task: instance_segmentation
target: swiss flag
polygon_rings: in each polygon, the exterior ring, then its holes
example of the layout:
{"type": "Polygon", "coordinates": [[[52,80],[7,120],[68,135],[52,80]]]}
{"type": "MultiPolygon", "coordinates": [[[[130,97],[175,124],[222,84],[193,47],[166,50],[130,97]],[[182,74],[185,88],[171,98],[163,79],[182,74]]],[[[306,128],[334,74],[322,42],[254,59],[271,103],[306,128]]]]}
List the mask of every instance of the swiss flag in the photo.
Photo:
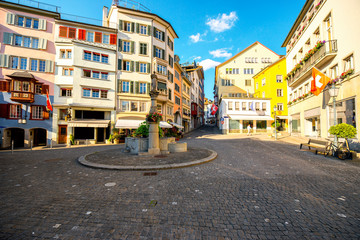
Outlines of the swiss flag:
{"type": "Polygon", "coordinates": [[[218,108],[214,103],[211,108],[211,115],[215,115],[215,114],[218,109],[218,108]]]}
{"type": "Polygon", "coordinates": [[[322,72],[315,68],[313,68],[312,71],[312,75],[313,79],[311,82],[311,92],[317,96],[319,95],[331,79],[324,74],[322,72]]]}
{"type": "Polygon", "coordinates": [[[48,110],[49,111],[53,111],[53,110],[49,97],[48,90],[47,92],[47,99],[46,103],[47,101],[47,106],[46,106],[48,110]]]}

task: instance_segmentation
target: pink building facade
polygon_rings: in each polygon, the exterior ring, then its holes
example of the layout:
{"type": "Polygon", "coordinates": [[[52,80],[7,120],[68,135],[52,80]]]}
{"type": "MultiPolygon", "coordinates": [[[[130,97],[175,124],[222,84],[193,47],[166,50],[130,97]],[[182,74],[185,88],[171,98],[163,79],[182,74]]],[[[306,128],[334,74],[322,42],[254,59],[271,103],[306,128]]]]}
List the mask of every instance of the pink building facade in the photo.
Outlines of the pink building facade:
{"type": "Polygon", "coordinates": [[[13,143],[15,147],[25,147],[46,145],[50,145],[53,136],[52,129],[52,113],[46,107],[47,92],[52,103],[54,99],[55,61],[56,50],[54,41],[55,19],[61,17],[59,13],[7,2],[0,2],[0,112],[0,147],[7,148],[13,143]]]}

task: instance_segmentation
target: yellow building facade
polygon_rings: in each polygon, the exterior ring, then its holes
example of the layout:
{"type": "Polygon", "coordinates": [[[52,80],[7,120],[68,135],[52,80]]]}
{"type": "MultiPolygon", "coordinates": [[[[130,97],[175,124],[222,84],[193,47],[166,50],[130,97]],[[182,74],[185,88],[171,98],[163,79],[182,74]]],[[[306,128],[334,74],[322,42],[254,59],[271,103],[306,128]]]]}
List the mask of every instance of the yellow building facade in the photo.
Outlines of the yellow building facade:
{"type": "Polygon", "coordinates": [[[254,81],[254,97],[259,98],[270,98],[270,104],[272,111],[275,105],[277,109],[276,115],[278,120],[280,124],[280,130],[286,130],[288,126],[287,115],[288,117],[287,96],[287,83],[285,80],[287,72],[286,69],[286,58],[282,57],[277,61],[262,70],[253,77],[254,81]]]}

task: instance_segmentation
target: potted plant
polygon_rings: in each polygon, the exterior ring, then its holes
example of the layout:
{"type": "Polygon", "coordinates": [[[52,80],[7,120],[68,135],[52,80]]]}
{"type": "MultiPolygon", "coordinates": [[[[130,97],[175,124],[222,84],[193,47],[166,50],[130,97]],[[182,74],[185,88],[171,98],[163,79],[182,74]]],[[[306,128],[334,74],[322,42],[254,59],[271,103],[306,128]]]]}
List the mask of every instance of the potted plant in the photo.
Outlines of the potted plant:
{"type": "Polygon", "coordinates": [[[70,144],[73,145],[74,145],[74,135],[72,134],[70,134],[70,144]]]}
{"type": "Polygon", "coordinates": [[[153,112],[155,113],[150,113],[146,115],[146,121],[149,123],[157,123],[161,121],[162,119],[162,114],[161,114],[157,112],[153,112]]]}
{"type": "Polygon", "coordinates": [[[121,135],[117,133],[116,133],[114,134],[113,134],[112,138],[114,142],[114,144],[119,144],[120,142],[121,135]]]}
{"type": "Polygon", "coordinates": [[[106,139],[106,144],[111,144],[113,139],[113,135],[111,133],[108,139],[106,139]]]}
{"type": "Polygon", "coordinates": [[[353,138],[355,137],[357,132],[355,127],[354,127],[351,125],[344,123],[339,124],[334,126],[331,126],[329,130],[329,133],[338,137],[339,138],[345,138],[347,142],[348,137],[349,138],[353,138]]]}
{"type": "Polygon", "coordinates": [[[138,137],[145,138],[149,136],[149,128],[148,123],[144,122],[143,122],[136,130],[134,134],[134,137],[138,137]]]}

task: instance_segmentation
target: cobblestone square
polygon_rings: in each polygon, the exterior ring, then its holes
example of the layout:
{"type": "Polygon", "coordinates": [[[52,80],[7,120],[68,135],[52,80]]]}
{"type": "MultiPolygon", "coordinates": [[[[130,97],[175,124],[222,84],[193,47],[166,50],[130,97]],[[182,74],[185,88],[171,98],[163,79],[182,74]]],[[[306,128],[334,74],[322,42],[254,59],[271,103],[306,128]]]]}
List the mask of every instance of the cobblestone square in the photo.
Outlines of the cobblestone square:
{"type": "Polygon", "coordinates": [[[193,167],[156,171],[156,175],[140,171],[119,171],[88,168],[77,163],[77,157],[97,151],[113,150],[123,145],[109,145],[29,151],[0,152],[0,178],[1,182],[0,239],[333,239],[360,239],[360,212],[359,208],[360,192],[360,163],[356,161],[339,161],[334,158],[315,155],[311,152],[298,150],[298,146],[287,143],[261,140],[255,136],[222,135],[214,128],[206,127],[189,134],[183,141],[187,141],[189,146],[212,149],[218,153],[217,158],[211,162],[193,167]]]}

